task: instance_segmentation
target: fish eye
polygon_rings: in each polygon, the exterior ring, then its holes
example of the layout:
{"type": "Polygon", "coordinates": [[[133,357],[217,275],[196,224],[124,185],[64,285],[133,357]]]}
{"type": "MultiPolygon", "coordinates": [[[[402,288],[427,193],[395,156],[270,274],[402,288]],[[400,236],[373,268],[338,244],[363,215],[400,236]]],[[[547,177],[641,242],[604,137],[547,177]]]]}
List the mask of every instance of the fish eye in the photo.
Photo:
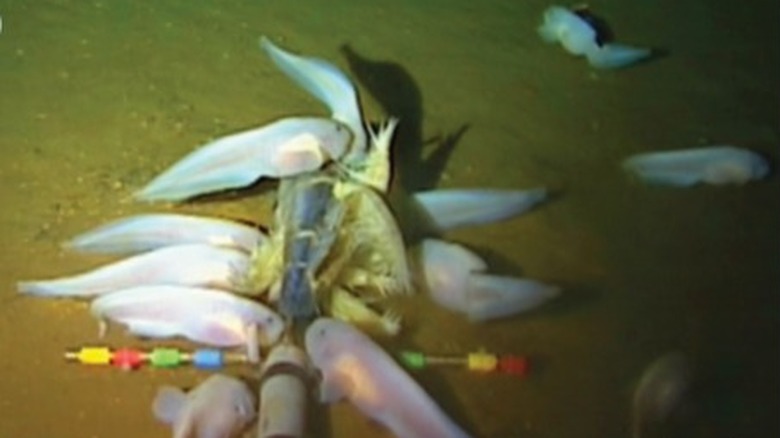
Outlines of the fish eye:
{"type": "Polygon", "coordinates": [[[236,414],[243,417],[249,415],[249,413],[242,404],[234,404],[233,407],[235,414],[236,414]]]}

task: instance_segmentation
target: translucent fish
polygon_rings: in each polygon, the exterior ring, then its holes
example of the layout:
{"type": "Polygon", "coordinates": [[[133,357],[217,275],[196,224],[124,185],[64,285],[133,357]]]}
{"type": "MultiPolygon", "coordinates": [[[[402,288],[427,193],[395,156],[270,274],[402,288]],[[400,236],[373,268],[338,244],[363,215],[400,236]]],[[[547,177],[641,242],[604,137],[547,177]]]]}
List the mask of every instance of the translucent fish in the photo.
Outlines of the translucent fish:
{"type": "Polygon", "coordinates": [[[428,191],[414,194],[414,198],[425,211],[432,222],[441,230],[447,230],[460,227],[486,224],[504,220],[523,213],[530,209],[547,198],[547,191],[544,187],[525,191],[515,190],[465,189],[451,189],[428,191]]]}
{"type": "Polygon", "coordinates": [[[464,438],[469,437],[404,370],[380,347],[369,338],[351,325],[328,318],[320,318],[312,323],[306,331],[305,340],[306,351],[312,363],[321,372],[320,398],[325,404],[345,399],[361,412],[390,430],[394,436],[408,438],[464,438]]]}
{"type": "Polygon", "coordinates": [[[731,146],[711,146],[707,147],[670,151],[643,153],[628,158],[622,164],[623,168],[647,183],[683,187],[687,187],[702,183],[713,185],[744,184],[752,180],[764,178],[770,173],[769,163],[761,156],[751,151],[731,146]]]}
{"type": "Polygon", "coordinates": [[[132,335],[156,338],[185,337],[192,341],[219,347],[229,347],[246,346],[250,359],[259,359],[258,342],[266,347],[277,341],[284,330],[284,322],[275,312],[259,303],[216,289],[183,286],[149,285],[124,289],[99,297],[92,301],[90,308],[92,315],[101,322],[101,334],[105,332],[107,321],[112,321],[125,326],[132,335]]]}
{"type": "Polygon", "coordinates": [[[172,427],[174,437],[227,438],[236,436],[244,430],[254,418],[256,414],[254,397],[247,386],[240,380],[223,374],[214,374],[187,393],[176,387],[166,385],[159,388],[155,397],[152,409],[156,418],[172,427]]]}
{"type": "Polygon", "coordinates": [[[198,243],[235,248],[250,252],[266,240],[265,235],[257,228],[230,220],[201,216],[159,213],[161,214],[142,214],[121,218],[79,235],[66,243],[65,247],[83,252],[104,253],[134,253],[147,251],[167,246],[198,243]]]}
{"type": "Polygon", "coordinates": [[[634,393],[632,403],[632,437],[637,438],[657,436],[663,436],[663,429],[675,410],[680,408],[690,396],[693,378],[691,365],[686,355],[680,352],[671,352],[661,356],[648,365],[643,372],[634,393]]]}
{"type": "Polygon", "coordinates": [[[433,239],[426,239],[422,244],[421,260],[424,277],[432,298],[436,303],[450,310],[465,314],[473,321],[482,321],[510,316],[537,307],[560,294],[560,288],[533,280],[485,274],[486,263],[475,254],[456,244],[433,239]]]}
{"type": "Polygon", "coordinates": [[[599,36],[597,30],[585,19],[570,9],[558,6],[550,6],[544,13],[543,23],[536,29],[543,40],[549,43],[560,43],[565,50],[573,55],[586,57],[592,67],[603,69],[615,69],[630,66],[651,56],[653,51],[647,48],[636,47],[610,42],[601,45],[598,40],[599,36]]]}
{"type": "Polygon", "coordinates": [[[630,66],[648,58],[654,53],[651,49],[642,47],[637,47],[614,43],[608,43],[601,46],[596,46],[591,48],[586,54],[589,64],[593,67],[601,69],[616,69],[630,66]]]}
{"type": "Polygon", "coordinates": [[[85,297],[104,294],[130,287],[155,284],[205,286],[228,290],[239,290],[244,286],[242,278],[248,268],[249,256],[245,251],[199,244],[170,246],[133,256],[90,271],[72,276],[47,280],[19,282],[18,288],[21,293],[50,297],[85,297]]]}
{"type": "Polygon", "coordinates": [[[583,55],[590,50],[596,43],[596,32],[591,25],[569,9],[558,6],[551,6],[545,10],[542,25],[539,26],[537,30],[542,39],[549,43],[559,43],[563,46],[565,50],[574,55],[583,55]]]}
{"type": "Polygon", "coordinates": [[[319,100],[329,108],[334,119],[340,121],[350,128],[354,136],[348,153],[360,155],[365,153],[367,145],[367,140],[356,90],[354,86],[346,75],[334,65],[320,58],[299,56],[286,51],[273,44],[268,38],[262,37],[260,41],[261,47],[280,70],[296,83],[319,100]]]}
{"type": "Polygon", "coordinates": [[[263,177],[279,178],[299,174],[318,169],[329,159],[338,159],[344,153],[352,138],[350,130],[341,123],[334,120],[322,118],[286,118],[261,127],[220,138],[203,146],[176,163],[135,194],[136,198],[148,201],[166,200],[178,201],[197,195],[226,189],[244,187],[263,177]]]}

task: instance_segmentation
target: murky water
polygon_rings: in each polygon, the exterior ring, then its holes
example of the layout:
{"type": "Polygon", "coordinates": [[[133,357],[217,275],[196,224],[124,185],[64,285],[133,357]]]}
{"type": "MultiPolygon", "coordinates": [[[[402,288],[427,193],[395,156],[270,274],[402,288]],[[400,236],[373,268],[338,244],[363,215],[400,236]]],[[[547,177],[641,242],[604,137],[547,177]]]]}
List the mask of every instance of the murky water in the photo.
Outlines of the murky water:
{"type": "MultiPolygon", "coordinates": [[[[651,189],[629,180],[616,166],[624,156],[643,151],[729,142],[765,153],[777,166],[779,137],[780,9],[776,1],[730,2],[723,1],[599,2],[590,5],[610,22],[619,40],[669,49],[669,56],[627,71],[597,72],[555,47],[541,44],[534,31],[546,1],[251,2],[247,1],[0,1],[0,149],[2,253],[0,277],[0,437],[64,437],[167,436],[168,431],[152,419],[149,406],[156,387],[163,383],[191,386],[204,377],[193,370],[143,370],[131,373],[66,364],[60,359],[64,349],[96,342],[96,326],[83,303],[17,298],[17,280],[62,275],[98,265],[106,259],[65,253],[57,245],[72,235],[118,216],[173,207],[137,205],[128,195],[169,164],[209,138],[293,114],[326,113],[322,107],[278,73],[256,46],[262,33],[292,50],[329,59],[355,75],[370,119],[401,116],[397,167],[406,186],[530,188],[544,184],[559,193],[554,200],[526,216],[504,223],[452,233],[447,237],[479,250],[496,269],[563,285],[565,295],[539,312],[477,326],[433,306],[423,295],[397,302],[406,315],[407,331],[387,348],[415,348],[429,353],[462,354],[482,348],[492,352],[530,355],[534,367],[528,379],[474,375],[460,369],[431,369],[413,375],[455,419],[478,437],[626,437],[632,391],[646,365],[668,351],[679,350],[691,357],[701,387],[694,407],[682,423],[689,436],[775,436],[778,432],[778,323],[780,271],[780,179],[776,176],[741,188],[651,189]],[[444,143],[432,160],[422,160],[444,143]]],[[[199,212],[269,222],[269,200],[257,189],[244,196],[176,207],[176,211],[199,212]]],[[[380,436],[383,432],[344,404],[323,411],[312,436],[380,436]]],[[[130,338],[117,330],[105,341],[112,345],[157,346],[130,338]]]]}

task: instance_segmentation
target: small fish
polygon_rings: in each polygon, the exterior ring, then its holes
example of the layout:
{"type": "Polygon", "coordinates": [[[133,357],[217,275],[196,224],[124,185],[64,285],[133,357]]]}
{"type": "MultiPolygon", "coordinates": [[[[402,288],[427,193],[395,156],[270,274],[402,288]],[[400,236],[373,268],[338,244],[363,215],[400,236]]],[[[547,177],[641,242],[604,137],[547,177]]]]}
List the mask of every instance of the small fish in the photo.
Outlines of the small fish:
{"type": "Polygon", "coordinates": [[[135,194],[136,198],[147,201],[179,201],[198,195],[227,189],[245,187],[262,177],[279,178],[300,174],[318,169],[328,160],[341,158],[353,137],[348,127],[332,119],[308,117],[283,119],[255,129],[221,137],[199,148],[176,163],[135,194]]]}
{"type": "Polygon", "coordinates": [[[527,190],[463,189],[449,189],[421,192],[414,194],[414,198],[425,211],[433,223],[442,231],[460,227],[487,224],[507,219],[526,212],[547,198],[547,190],[542,188],[527,190]]]}
{"type": "Polygon", "coordinates": [[[566,51],[573,55],[586,57],[592,67],[602,69],[615,69],[629,66],[649,58],[653,53],[652,49],[631,46],[610,42],[603,42],[593,24],[585,15],[560,6],[552,6],[545,10],[543,22],[537,30],[542,39],[549,43],[560,43],[566,51]]]}
{"type": "Polygon", "coordinates": [[[268,38],[263,36],[260,40],[260,46],[279,69],[302,88],[326,105],[331,112],[332,118],[346,125],[353,134],[350,145],[346,148],[346,161],[352,161],[354,157],[362,158],[366,152],[367,144],[367,139],[356,90],[349,78],[339,69],[329,62],[319,58],[300,56],[286,51],[272,43],[268,38]]]}
{"type": "Polygon", "coordinates": [[[645,368],[634,393],[632,404],[632,438],[639,438],[650,436],[662,436],[663,427],[674,411],[682,405],[690,393],[692,380],[692,371],[688,358],[681,352],[672,352],[664,355],[655,360],[645,368]]]}
{"type": "Polygon", "coordinates": [[[280,316],[262,304],[219,290],[192,287],[156,285],[124,289],[100,297],[92,301],[90,311],[101,322],[101,335],[106,331],[106,321],[113,321],[126,326],[130,333],[137,336],[160,338],[183,336],[195,342],[222,347],[246,346],[251,361],[259,360],[258,343],[268,347],[279,339],[284,329],[284,324],[280,316]]]}
{"type": "Polygon", "coordinates": [[[306,331],[305,340],[306,351],[315,367],[323,374],[320,388],[321,402],[330,403],[345,398],[364,414],[388,428],[396,437],[413,438],[466,438],[468,434],[454,423],[409,375],[386,353],[368,337],[352,326],[330,318],[321,318],[314,321],[306,331]]]}
{"type": "Polygon", "coordinates": [[[157,419],[172,426],[174,438],[229,438],[238,436],[256,416],[255,399],[247,386],[241,380],[221,374],[214,374],[187,393],[176,387],[166,386],[159,388],[152,407],[153,413],[157,419]]]}
{"type": "Polygon", "coordinates": [[[548,43],[560,43],[566,51],[574,55],[585,55],[596,43],[597,32],[587,21],[570,10],[560,6],[551,6],[544,11],[543,22],[537,30],[541,38],[548,43]]]}
{"type": "Polygon", "coordinates": [[[682,187],[689,187],[701,183],[713,185],[744,184],[750,181],[766,177],[770,171],[769,163],[761,156],[748,150],[725,145],[671,151],[653,152],[634,155],[625,160],[621,165],[625,170],[635,175],[646,183],[682,187]]]}
{"type": "Polygon", "coordinates": [[[433,301],[448,309],[466,314],[471,321],[482,321],[510,316],[520,312],[532,309],[559,295],[560,291],[558,287],[527,279],[492,275],[483,273],[487,268],[486,263],[474,253],[459,245],[434,239],[427,239],[422,242],[421,256],[425,281],[433,301]]]}
{"type": "Polygon", "coordinates": [[[168,213],[142,214],[121,218],[79,235],[75,237],[65,244],[66,248],[84,252],[111,254],[137,253],[175,245],[199,243],[225,247],[237,248],[250,253],[266,240],[265,236],[258,228],[229,220],[211,217],[168,213]]]}
{"type": "Polygon", "coordinates": [[[85,297],[105,294],[110,292],[135,286],[168,284],[173,285],[205,286],[234,291],[241,291],[244,287],[242,276],[249,268],[249,256],[246,252],[230,248],[223,248],[201,244],[191,244],[165,247],[130,257],[108,265],[78,275],[48,280],[18,282],[18,290],[22,293],[33,295],[51,297],[85,297]]]}

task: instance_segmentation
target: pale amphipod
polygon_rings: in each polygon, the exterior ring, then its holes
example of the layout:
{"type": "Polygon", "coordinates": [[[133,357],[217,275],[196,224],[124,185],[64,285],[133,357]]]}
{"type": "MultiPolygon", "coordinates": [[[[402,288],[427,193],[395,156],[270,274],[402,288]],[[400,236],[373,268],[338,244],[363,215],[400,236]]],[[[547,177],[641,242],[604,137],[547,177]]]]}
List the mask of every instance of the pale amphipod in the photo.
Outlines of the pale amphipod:
{"type": "Polygon", "coordinates": [[[506,317],[534,308],[559,295],[559,287],[528,279],[486,274],[487,264],[475,254],[459,245],[434,239],[426,239],[422,244],[421,259],[424,278],[431,297],[438,304],[453,311],[466,314],[473,321],[481,321],[506,317]]]}
{"type": "Polygon", "coordinates": [[[543,188],[538,188],[527,190],[469,189],[446,189],[414,193],[414,198],[425,211],[433,223],[441,230],[446,230],[464,226],[480,225],[504,220],[526,212],[547,198],[547,190],[543,188]]]}
{"type": "Polygon", "coordinates": [[[558,6],[550,6],[544,13],[543,23],[536,29],[542,39],[549,43],[560,43],[565,50],[573,55],[586,57],[592,67],[604,69],[611,69],[625,67],[636,63],[649,57],[652,53],[651,49],[631,46],[612,42],[600,43],[598,39],[598,32],[587,20],[570,9],[558,6]]]}
{"type": "Polygon", "coordinates": [[[137,198],[149,201],[163,200],[177,201],[201,194],[246,186],[263,177],[280,178],[319,169],[327,160],[339,158],[343,155],[352,138],[351,130],[339,121],[325,118],[286,118],[258,128],[222,137],[201,147],[176,163],[135,194],[137,198]]]}
{"type": "Polygon", "coordinates": [[[731,146],[713,146],[673,151],[654,152],[635,155],[623,161],[622,167],[646,183],[683,187],[688,187],[701,183],[713,185],[744,184],[750,181],[766,177],[770,171],[770,167],[766,159],[751,151],[731,146]]]}

